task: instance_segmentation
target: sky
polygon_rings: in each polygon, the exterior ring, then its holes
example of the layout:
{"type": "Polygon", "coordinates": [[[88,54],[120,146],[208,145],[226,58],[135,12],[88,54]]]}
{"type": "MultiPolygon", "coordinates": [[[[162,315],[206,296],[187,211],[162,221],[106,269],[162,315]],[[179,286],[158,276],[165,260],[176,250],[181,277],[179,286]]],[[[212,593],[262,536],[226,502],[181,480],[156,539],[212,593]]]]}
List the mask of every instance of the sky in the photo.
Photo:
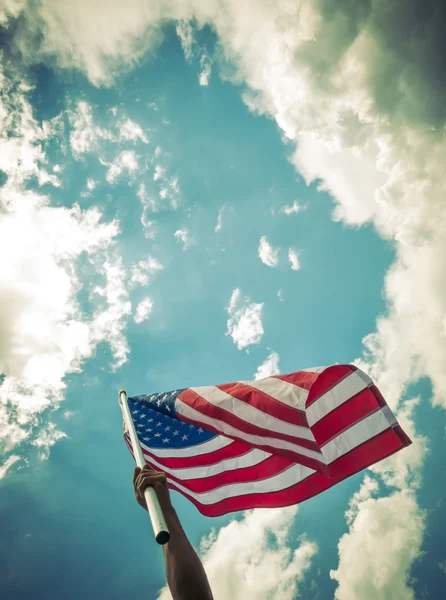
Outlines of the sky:
{"type": "Polygon", "coordinates": [[[49,600],[134,597],[168,600],[162,552],[155,542],[147,516],[134,501],[132,486],[133,461],[124,443],[117,391],[124,387],[132,395],[260,377],[323,365],[352,362],[372,377],[414,444],[301,505],[275,510],[255,510],[206,519],[176,491],[171,496],[187,535],[204,563],[216,599],[291,600],[299,598],[349,600],[436,600],[446,584],[445,495],[446,321],[445,88],[444,7],[437,2],[292,0],[246,2],[207,0],[110,1],[0,0],[0,597],[17,600],[35,595],[49,600]]]}

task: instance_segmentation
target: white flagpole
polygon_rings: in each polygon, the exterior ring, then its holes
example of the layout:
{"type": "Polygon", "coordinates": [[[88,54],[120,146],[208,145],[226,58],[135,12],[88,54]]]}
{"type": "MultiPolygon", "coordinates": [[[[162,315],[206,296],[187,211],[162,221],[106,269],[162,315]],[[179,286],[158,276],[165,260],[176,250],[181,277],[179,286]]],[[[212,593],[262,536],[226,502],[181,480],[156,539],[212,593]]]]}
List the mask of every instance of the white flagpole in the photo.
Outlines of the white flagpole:
{"type": "MultiPolygon", "coordinates": [[[[153,487],[149,486],[144,491],[144,495],[146,502],[156,540],[159,544],[164,544],[168,542],[170,538],[170,534],[167,527],[156,493],[153,487]]],[[[136,432],[130,411],[127,399],[127,394],[125,390],[119,390],[119,402],[122,408],[123,414],[131,440],[135,460],[138,467],[143,468],[146,463],[136,432]]]]}

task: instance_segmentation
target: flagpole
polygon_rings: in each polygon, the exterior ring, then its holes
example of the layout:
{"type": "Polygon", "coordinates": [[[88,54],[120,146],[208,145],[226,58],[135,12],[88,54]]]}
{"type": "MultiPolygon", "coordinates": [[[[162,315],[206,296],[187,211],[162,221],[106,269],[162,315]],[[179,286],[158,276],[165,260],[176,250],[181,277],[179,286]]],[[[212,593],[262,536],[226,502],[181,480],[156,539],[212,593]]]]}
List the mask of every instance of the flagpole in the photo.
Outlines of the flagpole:
{"type": "MultiPolygon", "coordinates": [[[[170,535],[154,488],[150,486],[144,490],[144,495],[146,502],[156,540],[161,545],[165,544],[170,540],[170,535]]],[[[127,394],[125,390],[119,390],[119,402],[122,408],[124,418],[131,440],[134,457],[138,467],[143,468],[146,463],[137,435],[130,412],[127,398],[127,394]]]]}

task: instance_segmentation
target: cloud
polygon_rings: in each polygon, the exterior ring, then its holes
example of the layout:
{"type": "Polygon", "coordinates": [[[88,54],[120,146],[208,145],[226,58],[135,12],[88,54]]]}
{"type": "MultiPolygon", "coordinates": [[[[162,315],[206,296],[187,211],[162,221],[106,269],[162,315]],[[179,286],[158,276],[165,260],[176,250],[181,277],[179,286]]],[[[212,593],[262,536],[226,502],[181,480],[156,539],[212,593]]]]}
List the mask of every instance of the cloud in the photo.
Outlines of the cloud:
{"type": "MultiPolygon", "coordinates": [[[[234,520],[217,532],[213,529],[210,534],[202,539],[199,553],[208,577],[215,600],[243,600],[250,598],[257,600],[291,600],[296,597],[299,591],[299,585],[304,579],[318,550],[316,544],[303,537],[298,538],[299,545],[294,550],[289,547],[288,542],[297,507],[290,507],[283,509],[258,509],[244,512],[241,521],[234,520]]],[[[161,592],[157,600],[169,600],[171,596],[166,586],[161,592]]]]}
{"type": "Polygon", "coordinates": [[[155,239],[157,232],[155,222],[149,218],[150,213],[154,213],[158,210],[156,202],[152,195],[148,193],[145,184],[140,184],[137,195],[140,199],[142,206],[141,222],[143,226],[144,230],[144,236],[150,239],[155,239]]]}
{"type": "Polygon", "coordinates": [[[274,375],[280,374],[279,363],[279,355],[275,352],[271,352],[265,360],[258,368],[256,372],[254,377],[256,380],[268,377],[274,375]]]}
{"type": "Polygon", "coordinates": [[[121,141],[131,141],[136,142],[139,140],[147,145],[149,142],[147,138],[140,125],[129,119],[127,119],[120,127],[120,133],[119,133],[121,141]]]}
{"type": "Polygon", "coordinates": [[[88,190],[91,191],[93,191],[97,184],[97,182],[92,178],[88,178],[87,181],[86,185],[88,190]]]}
{"type": "Polygon", "coordinates": [[[114,141],[113,134],[109,131],[101,128],[94,123],[91,105],[84,101],[79,101],[75,110],[68,112],[69,121],[71,126],[70,137],[70,145],[74,157],[79,158],[86,153],[92,152],[98,149],[99,140],[103,140],[114,141]]]}
{"type": "Polygon", "coordinates": [[[148,319],[152,311],[153,307],[153,301],[149,298],[145,298],[138,304],[135,312],[134,319],[135,323],[139,324],[148,319]]]}
{"type": "Polygon", "coordinates": [[[280,212],[289,216],[289,215],[294,214],[298,214],[302,209],[302,208],[298,203],[296,200],[292,205],[287,205],[283,206],[280,210],[280,212]]]}
{"type": "Polygon", "coordinates": [[[215,234],[216,233],[219,232],[222,228],[222,219],[224,208],[225,207],[221,207],[218,212],[217,223],[214,229],[215,234]]]}
{"type": "Polygon", "coordinates": [[[93,294],[96,304],[98,303],[97,296],[103,299],[102,306],[96,310],[93,319],[93,337],[97,342],[106,341],[110,346],[114,361],[113,367],[115,371],[126,362],[129,351],[128,343],[124,334],[126,323],[126,317],[131,314],[131,304],[126,284],[127,275],[123,265],[122,259],[117,253],[107,258],[104,263],[98,261],[96,265],[97,271],[105,277],[105,285],[94,287],[93,294]]]}
{"type": "Polygon", "coordinates": [[[284,292],[280,289],[279,291],[278,289],[277,296],[280,302],[284,302],[283,293],[284,292]]]}
{"type": "Polygon", "coordinates": [[[183,245],[183,251],[186,251],[188,249],[195,243],[190,236],[190,232],[185,228],[183,228],[178,230],[174,233],[175,239],[176,237],[177,242],[181,242],[183,245]]]}
{"type": "Polygon", "coordinates": [[[226,310],[229,316],[226,335],[231,335],[239,350],[246,348],[251,345],[259,343],[264,333],[262,322],[262,313],[264,304],[251,303],[251,300],[247,297],[242,297],[240,289],[234,289],[232,293],[231,298],[226,310]]]}
{"type": "Polygon", "coordinates": [[[164,265],[163,265],[155,258],[150,255],[146,260],[142,260],[132,267],[130,282],[131,285],[138,285],[147,286],[153,274],[164,269],[164,265]]]}
{"type": "Polygon", "coordinates": [[[165,167],[160,166],[162,165],[156,165],[154,172],[153,179],[155,181],[159,180],[164,178],[166,170],[165,167]]]}
{"type": "Polygon", "coordinates": [[[290,248],[288,252],[288,257],[290,265],[292,270],[296,271],[300,269],[300,263],[297,251],[291,248],[290,248]]]}
{"type": "Polygon", "coordinates": [[[280,248],[274,248],[267,240],[267,236],[262,236],[260,240],[258,251],[259,257],[264,264],[270,267],[276,267],[278,263],[278,256],[280,248]]]}
{"type": "Polygon", "coordinates": [[[17,455],[10,455],[2,465],[0,465],[0,480],[4,477],[6,476],[7,472],[11,466],[13,466],[16,462],[20,460],[20,457],[17,455]]]}
{"type": "Polygon", "coordinates": [[[112,163],[108,164],[108,170],[106,174],[106,179],[110,184],[115,183],[122,174],[126,172],[130,175],[136,172],[139,166],[138,159],[139,158],[134,151],[122,151],[112,163]]]}
{"type": "Polygon", "coordinates": [[[212,67],[212,60],[208,57],[206,53],[203,53],[200,59],[201,72],[199,74],[199,82],[200,86],[208,86],[209,82],[209,79],[211,75],[212,67]]]}
{"type": "MultiPolygon", "coordinates": [[[[407,600],[415,598],[413,590],[409,585],[409,574],[412,563],[421,556],[421,547],[425,522],[425,513],[419,507],[413,494],[408,490],[399,491],[387,497],[371,498],[370,494],[373,489],[367,491],[362,488],[359,493],[361,500],[356,496],[350,512],[355,511],[356,515],[348,533],[341,538],[338,546],[340,559],[338,569],[330,571],[330,577],[339,583],[334,596],[338,600],[374,600],[378,598],[391,598],[397,600],[407,600]]],[[[365,486],[370,485],[366,480],[365,486]]]]}

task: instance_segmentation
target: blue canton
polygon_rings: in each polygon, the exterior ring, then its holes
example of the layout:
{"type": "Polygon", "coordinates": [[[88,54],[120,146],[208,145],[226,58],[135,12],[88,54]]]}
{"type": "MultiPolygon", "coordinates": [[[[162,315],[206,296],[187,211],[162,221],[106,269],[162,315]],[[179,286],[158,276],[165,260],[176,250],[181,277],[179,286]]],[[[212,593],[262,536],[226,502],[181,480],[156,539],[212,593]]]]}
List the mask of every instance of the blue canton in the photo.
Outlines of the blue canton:
{"type": "Polygon", "coordinates": [[[174,403],[177,396],[183,390],[177,390],[166,394],[155,394],[128,398],[129,407],[140,442],[149,447],[158,448],[182,448],[202,443],[216,436],[215,433],[177,419],[175,415],[174,403]]]}

